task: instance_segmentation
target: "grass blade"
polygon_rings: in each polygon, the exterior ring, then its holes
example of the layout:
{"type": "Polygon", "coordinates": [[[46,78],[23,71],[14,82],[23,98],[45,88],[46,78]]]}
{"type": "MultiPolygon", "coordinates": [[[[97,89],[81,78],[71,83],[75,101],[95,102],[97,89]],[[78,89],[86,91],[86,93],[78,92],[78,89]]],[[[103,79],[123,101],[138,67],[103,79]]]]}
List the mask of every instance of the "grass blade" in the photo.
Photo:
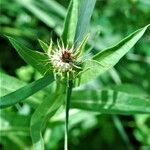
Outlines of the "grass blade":
{"type": "Polygon", "coordinates": [[[58,2],[54,0],[48,1],[50,0],[43,0],[43,1],[48,7],[52,12],[54,12],[61,17],[64,18],[66,14],[66,10],[65,7],[58,3],[58,2]]]}
{"type": "MultiPolygon", "coordinates": [[[[58,17],[53,16],[52,13],[47,14],[49,13],[46,12],[46,8],[45,10],[42,9],[37,5],[38,1],[26,0],[22,1],[18,0],[15,1],[24,7],[28,10],[33,14],[40,20],[48,26],[53,28],[54,27],[58,24],[56,23],[59,22],[58,17]]],[[[45,3],[41,3],[39,4],[43,6],[44,4],[45,3]]],[[[47,8],[48,8],[46,4],[45,6],[47,8]]]]}
{"type": "Polygon", "coordinates": [[[134,150],[132,145],[125,130],[123,126],[122,122],[121,122],[119,117],[115,115],[113,115],[112,118],[113,121],[115,126],[119,133],[125,144],[127,149],[130,150],[134,150]]]}

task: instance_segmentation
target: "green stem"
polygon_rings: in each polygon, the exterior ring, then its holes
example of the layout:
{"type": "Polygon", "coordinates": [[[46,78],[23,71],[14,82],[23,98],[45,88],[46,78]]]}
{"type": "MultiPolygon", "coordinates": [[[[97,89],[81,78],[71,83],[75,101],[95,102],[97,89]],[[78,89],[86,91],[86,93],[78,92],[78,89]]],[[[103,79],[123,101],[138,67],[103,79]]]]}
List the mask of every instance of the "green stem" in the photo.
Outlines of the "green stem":
{"type": "Polygon", "coordinates": [[[65,125],[65,140],[64,149],[67,150],[68,150],[68,128],[69,116],[69,112],[70,104],[71,96],[73,85],[73,81],[68,79],[67,83],[67,87],[66,100],[66,105],[65,103],[66,108],[66,112],[65,125]]]}

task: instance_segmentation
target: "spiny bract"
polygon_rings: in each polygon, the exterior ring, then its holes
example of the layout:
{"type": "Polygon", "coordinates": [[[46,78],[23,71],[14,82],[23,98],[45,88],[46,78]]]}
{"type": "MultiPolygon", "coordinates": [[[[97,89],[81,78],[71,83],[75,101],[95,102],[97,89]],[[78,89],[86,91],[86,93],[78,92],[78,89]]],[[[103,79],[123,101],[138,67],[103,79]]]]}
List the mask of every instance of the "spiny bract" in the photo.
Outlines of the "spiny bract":
{"type": "Polygon", "coordinates": [[[71,75],[73,76],[80,71],[81,71],[81,68],[79,64],[82,62],[80,60],[79,62],[80,55],[83,50],[84,47],[87,41],[87,38],[89,37],[85,37],[85,38],[81,44],[80,44],[78,48],[74,48],[74,46],[73,44],[70,48],[68,45],[65,47],[63,42],[61,40],[61,45],[60,42],[57,42],[57,46],[55,48],[53,45],[52,40],[51,40],[49,48],[47,52],[47,54],[49,58],[50,62],[48,62],[52,65],[53,69],[53,70],[56,74],[61,76],[61,78],[64,78],[64,75],[71,75]]]}

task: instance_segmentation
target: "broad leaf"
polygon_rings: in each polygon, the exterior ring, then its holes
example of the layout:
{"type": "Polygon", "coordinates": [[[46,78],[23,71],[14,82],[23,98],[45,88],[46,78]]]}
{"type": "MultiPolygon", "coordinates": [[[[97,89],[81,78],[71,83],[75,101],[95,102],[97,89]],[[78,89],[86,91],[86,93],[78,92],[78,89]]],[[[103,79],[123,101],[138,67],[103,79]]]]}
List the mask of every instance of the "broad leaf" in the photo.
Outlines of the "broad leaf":
{"type": "Polygon", "coordinates": [[[79,91],[74,91],[72,97],[72,101],[71,105],[73,108],[77,108],[90,111],[103,113],[112,114],[136,114],[141,113],[150,114],[150,98],[148,97],[139,97],[134,95],[126,94],[128,93],[119,92],[111,90],[81,90],[79,91]]]}
{"type": "Polygon", "coordinates": [[[94,56],[92,60],[86,60],[83,64],[83,72],[81,76],[81,83],[83,83],[87,82],[92,79],[98,77],[98,76],[114,66],[131,48],[135,45],[137,41],[141,38],[148,27],[149,25],[146,26],[136,31],[124,39],[119,43],[113,47],[105,50],[101,52],[100,52],[94,56]]]}
{"type": "Polygon", "coordinates": [[[75,47],[78,47],[80,43],[81,43],[85,36],[86,36],[88,27],[90,22],[91,16],[93,12],[94,7],[96,2],[96,0],[82,0],[81,3],[79,10],[79,17],[78,19],[76,32],[75,39],[74,38],[75,47]]]}
{"type": "Polygon", "coordinates": [[[0,108],[5,108],[13,105],[24,100],[30,96],[34,94],[40,90],[47,86],[54,81],[53,75],[47,75],[43,77],[42,78],[27,85],[23,87],[22,87],[19,89],[0,98],[0,108]]]}
{"type": "Polygon", "coordinates": [[[67,44],[68,43],[73,44],[75,35],[76,28],[78,17],[78,6],[79,0],[71,0],[68,10],[65,20],[64,27],[63,35],[62,36],[63,41],[65,44],[66,46],[67,44]]]}
{"type": "Polygon", "coordinates": [[[36,51],[31,50],[25,46],[18,42],[18,41],[11,37],[8,37],[11,43],[17,51],[22,58],[29,64],[31,65],[41,73],[44,74],[50,72],[51,72],[51,67],[50,63],[46,63],[50,61],[49,60],[48,56],[43,54],[43,53],[36,51]]]}

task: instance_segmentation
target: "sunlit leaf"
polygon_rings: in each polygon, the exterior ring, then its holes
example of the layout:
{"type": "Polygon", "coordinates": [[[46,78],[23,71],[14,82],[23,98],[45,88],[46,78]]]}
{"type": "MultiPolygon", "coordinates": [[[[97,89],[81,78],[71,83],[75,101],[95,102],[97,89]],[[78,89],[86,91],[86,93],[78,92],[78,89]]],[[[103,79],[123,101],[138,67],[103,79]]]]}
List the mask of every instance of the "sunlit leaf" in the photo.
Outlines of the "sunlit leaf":
{"type": "Polygon", "coordinates": [[[40,40],[38,40],[40,45],[44,51],[45,52],[47,52],[48,48],[48,44],[43,41],[39,39],[40,40]]]}
{"type": "Polygon", "coordinates": [[[82,0],[80,5],[79,12],[79,17],[78,19],[76,32],[74,41],[75,45],[75,47],[78,47],[79,45],[82,41],[86,35],[88,30],[88,27],[90,22],[91,16],[93,12],[96,1],[97,0],[82,0]]]}
{"type": "Polygon", "coordinates": [[[112,114],[136,114],[141,113],[150,114],[150,99],[149,97],[145,97],[143,96],[142,98],[137,96],[121,92],[119,92],[111,90],[82,90],[80,91],[74,91],[73,94],[72,99],[72,103],[71,103],[73,108],[77,108],[90,111],[103,113],[112,114]]]}
{"type": "MultiPolygon", "coordinates": [[[[26,83],[16,78],[0,72],[0,86],[1,84],[0,89],[0,97],[4,96],[21,88],[25,86],[26,84],[26,83]]],[[[36,107],[37,105],[41,103],[41,97],[36,94],[33,95],[27,98],[25,102],[26,102],[32,106],[32,107],[36,107]]],[[[40,95],[44,95],[44,92],[43,91],[39,91],[38,94],[40,95]]]]}
{"type": "Polygon", "coordinates": [[[63,41],[65,44],[66,45],[68,43],[73,44],[75,35],[76,28],[77,24],[78,16],[78,8],[79,0],[71,0],[68,10],[68,11],[65,21],[64,25],[64,29],[62,37],[63,41]]]}
{"type": "Polygon", "coordinates": [[[41,73],[44,74],[49,72],[53,72],[49,69],[51,69],[51,67],[50,63],[47,63],[49,59],[48,56],[43,53],[37,51],[31,50],[17,41],[17,40],[11,37],[8,37],[8,39],[9,39],[11,43],[19,54],[27,63],[31,65],[41,73]]]}
{"type": "Polygon", "coordinates": [[[141,38],[148,27],[150,25],[148,25],[143,28],[139,29],[124,39],[119,43],[115,46],[111,48],[105,50],[101,52],[100,52],[94,56],[92,60],[86,60],[83,64],[84,70],[81,76],[81,83],[83,83],[88,82],[88,81],[97,77],[101,74],[103,73],[114,66],[131,48],[135,45],[137,41],[141,38]]]}
{"type": "Polygon", "coordinates": [[[51,117],[53,116],[59,107],[63,104],[64,100],[64,96],[61,94],[59,95],[51,95],[46,98],[43,102],[36,110],[32,116],[31,121],[30,127],[31,133],[31,135],[33,143],[35,150],[44,150],[44,142],[42,137],[42,133],[41,133],[45,124],[50,118],[51,117]]]}
{"type": "Polygon", "coordinates": [[[54,81],[53,75],[47,75],[43,77],[42,78],[27,85],[18,89],[15,91],[1,97],[0,100],[0,108],[5,108],[13,105],[24,100],[35,93],[47,86],[54,81]]]}

